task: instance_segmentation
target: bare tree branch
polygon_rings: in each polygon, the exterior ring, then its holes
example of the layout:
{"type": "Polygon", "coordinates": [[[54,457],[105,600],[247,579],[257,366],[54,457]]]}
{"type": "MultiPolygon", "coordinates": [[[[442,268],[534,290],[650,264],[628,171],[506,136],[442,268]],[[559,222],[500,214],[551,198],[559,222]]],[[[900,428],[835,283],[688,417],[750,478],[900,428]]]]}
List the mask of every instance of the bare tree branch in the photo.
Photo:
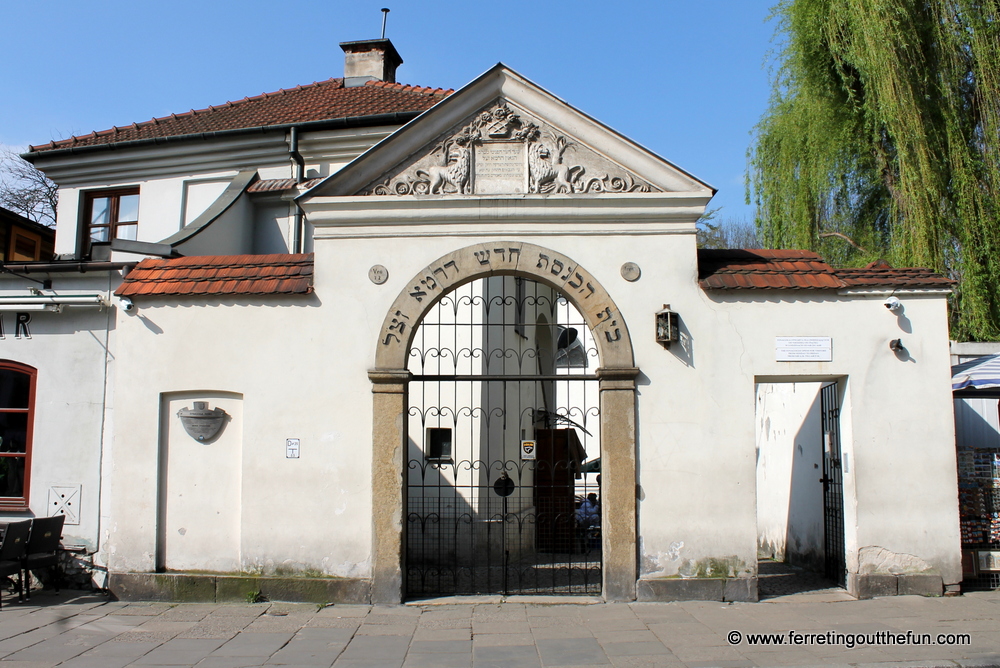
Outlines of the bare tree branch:
{"type": "Polygon", "coordinates": [[[824,232],[817,235],[821,238],[837,237],[845,241],[865,254],[869,252],[846,235],[838,232],[824,232]]]}
{"type": "Polygon", "coordinates": [[[14,151],[5,146],[0,153],[0,206],[46,226],[54,227],[56,220],[56,207],[58,199],[58,186],[32,165],[24,160],[14,151]]]}

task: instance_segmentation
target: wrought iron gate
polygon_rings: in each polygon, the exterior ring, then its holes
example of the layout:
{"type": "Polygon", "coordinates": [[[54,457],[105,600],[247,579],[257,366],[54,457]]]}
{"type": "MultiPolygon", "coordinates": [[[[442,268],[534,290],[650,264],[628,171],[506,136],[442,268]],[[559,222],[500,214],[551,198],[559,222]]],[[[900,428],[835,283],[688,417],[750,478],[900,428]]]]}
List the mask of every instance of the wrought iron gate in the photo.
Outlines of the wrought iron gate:
{"type": "Polygon", "coordinates": [[[841,586],[846,586],[846,565],[844,525],[843,477],[840,432],[840,402],[837,382],[821,388],[821,406],[824,450],[823,467],[824,529],[824,573],[827,578],[836,582],[841,586]]]}
{"type": "Polygon", "coordinates": [[[479,279],[445,296],[420,324],[410,351],[406,516],[406,587],[408,595],[491,594],[600,594],[601,586],[599,399],[596,375],[597,352],[583,318],[556,290],[531,280],[508,276],[479,279]]]}

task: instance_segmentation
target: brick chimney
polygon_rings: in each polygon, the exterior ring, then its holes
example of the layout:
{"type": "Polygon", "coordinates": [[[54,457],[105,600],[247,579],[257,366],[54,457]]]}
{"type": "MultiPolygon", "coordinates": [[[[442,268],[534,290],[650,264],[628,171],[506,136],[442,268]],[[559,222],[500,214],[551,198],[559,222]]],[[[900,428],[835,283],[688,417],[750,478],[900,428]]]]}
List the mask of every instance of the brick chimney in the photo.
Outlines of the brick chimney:
{"type": "Polygon", "coordinates": [[[397,82],[395,75],[397,67],[404,62],[389,39],[377,39],[345,42],[339,43],[345,54],[345,66],[344,73],[345,87],[364,85],[367,80],[378,80],[393,83],[397,82]]]}

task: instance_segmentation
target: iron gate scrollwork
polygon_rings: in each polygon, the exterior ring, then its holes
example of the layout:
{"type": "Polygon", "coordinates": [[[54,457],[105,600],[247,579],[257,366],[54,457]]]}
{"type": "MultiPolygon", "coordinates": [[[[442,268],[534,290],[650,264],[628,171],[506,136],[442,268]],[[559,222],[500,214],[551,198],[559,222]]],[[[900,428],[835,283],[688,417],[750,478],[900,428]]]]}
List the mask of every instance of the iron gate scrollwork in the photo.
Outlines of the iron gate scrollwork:
{"type": "Polygon", "coordinates": [[[503,276],[479,279],[445,295],[420,324],[410,349],[406,516],[406,587],[408,596],[468,594],[601,594],[599,407],[596,346],[581,315],[557,290],[528,279],[503,276]]]}

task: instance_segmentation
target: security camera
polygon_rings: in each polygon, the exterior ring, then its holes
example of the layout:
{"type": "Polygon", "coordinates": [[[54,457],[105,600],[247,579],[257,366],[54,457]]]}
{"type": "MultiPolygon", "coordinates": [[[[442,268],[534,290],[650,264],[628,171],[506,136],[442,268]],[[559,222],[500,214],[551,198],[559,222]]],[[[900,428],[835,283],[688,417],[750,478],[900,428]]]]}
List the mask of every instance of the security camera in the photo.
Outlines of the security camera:
{"type": "Polygon", "coordinates": [[[132,311],[135,307],[134,303],[129,299],[125,297],[119,299],[119,304],[122,309],[127,312],[132,311]]]}
{"type": "Polygon", "coordinates": [[[901,310],[903,306],[899,299],[894,296],[890,296],[884,303],[884,306],[892,312],[895,313],[901,310]]]}

